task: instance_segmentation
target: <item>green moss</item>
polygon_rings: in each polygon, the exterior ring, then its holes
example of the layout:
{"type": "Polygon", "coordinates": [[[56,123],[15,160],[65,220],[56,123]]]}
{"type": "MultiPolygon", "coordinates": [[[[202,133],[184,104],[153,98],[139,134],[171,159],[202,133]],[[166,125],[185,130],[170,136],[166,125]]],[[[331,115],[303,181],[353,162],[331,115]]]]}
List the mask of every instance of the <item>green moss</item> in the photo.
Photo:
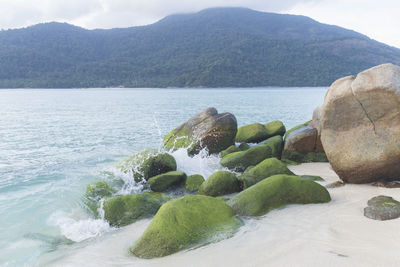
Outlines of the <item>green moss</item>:
{"type": "Polygon", "coordinates": [[[223,166],[235,171],[244,171],[248,166],[256,165],[260,162],[267,158],[272,156],[273,152],[272,153],[272,148],[268,145],[259,145],[249,149],[245,151],[235,152],[227,155],[221,159],[220,164],[223,166]]]}
{"type": "Polygon", "coordinates": [[[144,180],[148,180],[149,178],[163,173],[171,171],[175,171],[177,167],[174,157],[167,153],[160,153],[157,151],[152,149],[148,149],[137,153],[124,160],[120,162],[117,166],[122,172],[127,173],[132,173],[133,176],[136,182],[140,182],[144,180]]]}
{"type": "Polygon", "coordinates": [[[213,174],[200,186],[199,190],[199,194],[211,196],[217,196],[229,194],[234,193],[240,191],[240,185],[236,175],[230,172],[226,171],[218,171],[213,174]]]}
{"type": "Polygon", "coordinates": [[[285,136],[284,134],[284,138],[285,140],[287,136],[292,132],[300,128],[308,125],[312,120],[310,120],[302,124],[296,126],[286,131],[285,136]]]}
{"type": "Polygon", "coordinates": [[[270,177],[243,191],[227,202],[234,209],[237,214],[245,216],[260,216],[272,210],[288,204],[298,204],[321,203],[329,202],[331,199],[328,191],[324,187],[313,181],[290,175],[276,175],[270,177]]]}
{"type": "Polygon", "coordinates": [[[164,202],[169,200],[170,198],[163,194],[157,193],[144,193],[142,194],[132,194],[121,196],[116,196],[105,200],[103,205],[104,211],[104,218],[113,226],[122,226],[130,224],[137,220],[153,216],[158,210],[164,202]]]}
{"type": "Polygon", "coordinates": [[[268,138],[269,137],[264,125],[263,125],[259,123],[256,123],[244,126],[243,126],[238,129],[235,140],[236,142],[255,143],[262,141],[268,138]]]}
{"type": "Polygon", "coordinates": [[[250,147],[250,145],[246,143],[241,143],[238,147],[239,151],[245,151],[249,149],[250,147]]]}
{"type": "Polygon", "coordinates": [[[293,173],[288,169],[284,163],[279,160],[275,158],[268,158],[263,161],[255,166],[248,170],[239,177],[239,180],[242,182],[243,188],[248,188],[269,177],[278,174],[282,174],[293,175],[293,173]]]}
{"type": "Polygon", "coordinates": [[[234,212],[224,201],[212,197],[197,195],[188,195],[179,199],[173,200],[163,205],[157,213],[153,220],[142,236],[131,250],[133,254],[141,258],[148,258],[161,257],[172,254],[178,251],[196,246],[203,243],[214,241],[217,237],[221,238],[221,234],[228,236],[241,225],[240,221],[234,216],[234,212]]]}
{"type": "Polygon", "coordinates": [[[308,179],[314,181],[325,181],[322,177],[318,176],[306,175],[300,175],[302,176],[298,176],[304,179],[308,179]]]}
{"type": "Polygon", "coordinates": [[[278,135],[282,136],[285,134],[286,130],[286,128],[282,122],[277,120],[278,121],[274,121],[264,124],[265,129],[269,136],[273,136],[278,135]]]}
{"type": "Polygon", "coordinates": [[[201,185],[205,180],[204,180],[203,176],[196,174],[195,175],[191,175],[187,177],[185,182],[184,187],[186,191],[191,193],[192,192],[198,191],[201,185]]]}
{"type": "Polygon", "coordinates": [[[189,134],[189,130],[185,127],[184,127],[180,129],[179,130],[175,129],[168,133],[164,138],[164,147],[165,149],[174,151],[180,148],[187,148],[189,151],[195,145],[195,141],[193,137],[189,134]]]}
{"type": "Polygon", "coordinates": [[[222,151],[221,152],[221,157],[223,157],[231,153],[241,151],[234,145],[232,145],[226,149],[222,151]]]}
{"type": "Polygon", "coordinates": [[[278,135],[275,136],[270,138],[260,143],[260,145],[265,145],[270,147],[272,152],[271,156],[269,157],[275,157],[279,159],[281,158],[282,151],[283,149],[283,145],[284,145],[282,136],[278,135]]]}
{"type": "Polygon", "coordinates": [[[98,202],[102,199],[107,197],[111,197],[116,191],[112,188],[110,186],[107,182],[101,181],[99,182],[95,182],[87,186],[85,196],[84,202],[88,208],[90,212],[92,212],[93,215],[98,216],[98,202]]]}
{"type": "Polygon", "coordinates": [[[151,178],[147,181],[147,184],[153,192],[161,192],[165,191],[171,187],[175,185],[177,185],[181,184],[185,181],[186,177],[186,173],[177,171],[171,171],[173,172],[169,172],[158,175],[151,178]]]}
{"type": "Polygon", "coordinates": [[[282,159],[286,161],[292,161],[301,163],[314,162],[328,162],[327,155],[323,152],[303,152],[291,150],[284,150],[282,154],[282,159]]]}
{"type": "Polygon", "coordinates": [[[301,165],[299,164],[301,163],[297,162],[283,158],[281,158],[281,161],[288,166],[293,165],[301,165]]]}

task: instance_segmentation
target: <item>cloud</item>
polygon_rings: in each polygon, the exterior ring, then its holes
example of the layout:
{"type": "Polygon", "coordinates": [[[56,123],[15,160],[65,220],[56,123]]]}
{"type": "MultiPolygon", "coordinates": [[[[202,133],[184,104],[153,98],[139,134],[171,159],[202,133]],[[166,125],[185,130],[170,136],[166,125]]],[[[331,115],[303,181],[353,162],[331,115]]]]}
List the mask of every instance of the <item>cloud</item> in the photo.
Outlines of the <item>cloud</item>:
{"type": "Polygon", "coordinates": [[[400,40],[398,32],[400,28],[400,21],[399,17],[400,3],[398,0],[380,0],[379,3],[375,0],[336,0],[334,1],[323,0],[311,2],[301,2],[294,5],[288,10],[289,13],[303,15],[311,17],[321,22],[336,25],[354,30],[367,35],[371,38],[388,44],[400,48],[400,40]]]}
{"type": "Polygon", "coordinates": [[[352,29],[367,35],[379,41],[400,47],[400,40],[397,35],[400,27],[400,19],[398,19],[398,10],[400,10],[400,2],[396,0],[380,0],[378,4],[376,0],[251,0],[206,0],[200,1],[188,0],[69,0],[0,0],[0,29],[17,28],[42,22],[53,21],[67,22],[90,29],[97,28],[103,28],[126,27],[153,23],[169,14],[195,12],[206,8],[228,6],[247,7],[255,10],[282,13],[299,14],[309,16],[321,22],[333,24],[352,29]]]}
{"type": "Polygon", "coordinates": [[[48,21],[57,21],[68,22],[88,28],[103,28],[124,27],[138,25],[142,25],[152,23],[170,14],[177,13],[195,12],[210,7],[233,6],[247,7],[263,11],[279,12],[286,10],[296,4],[303,2],[313,2],[316,0],[296,0],[276,1],[254,0],[205,0],[201,1],[187,0],[171,0],[167,1],[163,0],[67,0],[0,0],[0,28],[13,28],[25,26],[48,21]]]}

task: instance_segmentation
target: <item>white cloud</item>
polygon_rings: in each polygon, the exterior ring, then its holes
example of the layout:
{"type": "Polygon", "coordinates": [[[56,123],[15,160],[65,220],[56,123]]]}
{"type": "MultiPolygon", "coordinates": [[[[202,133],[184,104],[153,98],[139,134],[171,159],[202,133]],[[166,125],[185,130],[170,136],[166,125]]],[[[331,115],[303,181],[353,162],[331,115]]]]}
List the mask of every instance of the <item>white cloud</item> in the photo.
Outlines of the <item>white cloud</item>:
{"type": "Polygon", "coordinates": [[[400,48],[400,34],[399,36],[400,22],[399,14],[400,6],[400,1],[396,0],[382,0],[378,1],[374,0],[334,0],[336,1],[321,0],[321,1],[309,3],[299,3],[288,10],[288,13],[305,15],[324,23],[332,24],[351,29],[364,34],[374,39],[400,48]]]}
{"type": "Polygon", "coordinates": [[[14,28],[26,26],[42,22],[53,21],[67,22],[90,29],[97,28],[130,27],[130,26],[150,24],[170,14],[177,13],[195,12],[210,7],[233,6],[246,7],[262,11],[298,14],[309,16],[321,22],[337,25],[355,30],[367,35],[379,41],[400,47],[400,39],[397,32],[400,27],[400,20],[397,13],[400,9],[400,2],[396,0],[339,0],[233,0],[205,0],[201,1],[189,0],[70,0],[0,0],[0,28],[14,28]]]}

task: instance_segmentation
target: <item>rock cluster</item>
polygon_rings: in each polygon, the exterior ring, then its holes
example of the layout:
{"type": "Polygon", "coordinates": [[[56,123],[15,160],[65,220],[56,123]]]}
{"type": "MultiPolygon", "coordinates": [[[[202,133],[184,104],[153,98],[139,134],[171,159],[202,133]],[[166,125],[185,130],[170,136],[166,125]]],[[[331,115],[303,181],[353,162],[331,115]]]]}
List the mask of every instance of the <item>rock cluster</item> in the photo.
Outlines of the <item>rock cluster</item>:
{"type": "Polygon", "coordinates": [[[186,148],[191,156],[205,148],[211,153],[221,153],[222,158],[220,162],[227,170],[217,171],[206,179],[197,174],[188,176],[177,169],[176,161],[170,153],[151,150],[139,152],[118,164],[120,170],[131,175],[137,183],[143,184],[146,193],[119,195],[115,188],[105,182],[97,182],[88,186],[86,197],[93,211],[102,209],[104,218],[113,226],[120,227],[144,218],[155,216],[147,230],[131,249],[132,254],[144,258],[162,257],[181,250],[216,241],[215,237],[222,238],[229,237],[242,223],[240,216],[260,216],[272,209],[291,204],[323,203],[329,201],[330,197],[326,189],[314,181],[317,178],[304,178],[295,176],[280,159],[284,145],[285,126],[279,121],[262,124],[251,124],[237,129],[235,117],[231,113],[218,114],[214,108],[210,108],[200,113],[169,133],[165,138],[164,148],[171,151],[180,148],[186,148]],[[235,140],[241,144],[236,145],[235,140]]]}

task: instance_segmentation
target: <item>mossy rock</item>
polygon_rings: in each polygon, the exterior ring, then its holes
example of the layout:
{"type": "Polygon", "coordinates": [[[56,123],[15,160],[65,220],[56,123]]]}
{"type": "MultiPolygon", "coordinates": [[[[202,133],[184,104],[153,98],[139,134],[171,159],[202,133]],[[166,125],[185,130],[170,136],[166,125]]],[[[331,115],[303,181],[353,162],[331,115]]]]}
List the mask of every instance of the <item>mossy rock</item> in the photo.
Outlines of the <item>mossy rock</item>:
{"type": "Polygon", "coordinates": [[[250,145],[246,143],[242,143],[238,146],[238,150],[241,151],[245,151],[249,149],[250,147],[250,145]]]}
{"type": "Polygon", "coordinates": [[[184,182],[186,178],[186,174],[184,172],[176,171],[171,171],[173,172],[169,172],[165,173],[152,177],[147,181],[147,184],[153,192],[162,192],[167,190],[173,186],[179,185],[183,183],[184,182]]]}
{"type": "Polygon", "coordinates": [[[246,143],[241,143],[239,146],[233,145],[229,147],[225,150],[221,151],[221,157],[224,157],[229,154],[236,152],[248,150],[251,147],[246,143]]]}
{"type": "Polygon", "coordinates": [[[286,128],[282,122],[278,120],[277,120],[275,121],[274,121],[264,124],[265,129],[269,136],[275,136],[277,135],[284,136],[285,132],[286,132],[286,128]]]}
{"type": "Polygon", "coordinates": [[[286,131],[285,136],[284,134],[284,138],[285,140],[287,136],[292,132],[302,127],[309,125],[312,120],[310,120],[302,124],[300,124],[286,131]]]}
{"type": "Polygon", "coordinates": [[[263,161],[250,169],[245,171],[239,178],[242,183],[244,189],[254,185],[263,180],[271,176],[278,174],[282,174],[293,175],[293,173],[287,168],[286,164],[275,158],[268,158],[263,161]]]}
{"type": "Polygon", "coordinates": [[[271,156],[271,157],[275,157],[279,159],[281,158],[283,147],[283,140],[282,136],[278,135],[275,136],[270,138],[260,143],[260,145],[265,145],[270,147],[272,151],[271,156]]]}
{"type": "Polygon", "coordinates": [[[147,180],[151,177],[164,173],[171,171],[175,171],[177,169],[177,165],[174,157],[167,153],[160,153],[155,150],[150,149],[139,152],[124,160],[120,162],[116,167],[125,173],[132,173],[133,177],[136,182],[141,182],[147,180]]]}
{"type": "Polygon", "coordinates": [[[311,162],[329,162],[325,153],[326,152],[303,152],[291,150],[284,150],[282,153],[282,160],[284,160],[287,162],[310,163],[311,162]]]}
{"type": "Polygon", "coordinates": [[[254,123],[252,124],[243,126],[238,129],[235,140],[237,142],[253,143],[257,143],[262,141],[268,138],[269,136],[267,131],[263,125],[259,123],[254,123]]]}
{"type": "Polygon", "coordinates": [[[200,187],[205,180],[204,180],[203,176],[202,176],[198,174],[194,174],[196,175],[191,175],[186,178],[184,186],[185,190],[190,193],[198,191],[200,187]]]}
{"type": "Polygon", "coordinates": [[[322,177],[318,176],[306,175],[300,175],[302,176],[298,176],[304,179],[308,179],[314,181],[325,181],[322,177]]]}
{"type": "Polygon", "coordinates": [[[199,188],[199,194],[211,196],[219,196],[234,193],[240,191],[240,186],[239,181],[234,173],[226,171],[217,171],[209,177],[207,179],[199,188]]]}
{"type": "Polygon", "coordinates": [[[102,199],[108,197],[110,197],[117,191],[110,187],[109,183],[102,181],[98,181],[100,182],[95,182],[87,186],[85,195],[85,199],[84,201],[86,205],[93,214],[93,215],[98,216],[98,202],[102,199]]]}
{"type": "Polygon", "coordinates": [[[122,196],[116,196],[106,199],[103,206],[104,210],[104,218],[113,226],[124,226],[132,223],[140,219],[147,218],[152,216],[156,213],[163,203],[169,200],[170,198],[164,194],[151,192],[151,193],[146,192],[141,194],[130,194],[122,196]]]}
{"type": "Polygon", "coordinates": [[[144,233],[134,246],[129,250],[135,255],[141,258],[151,258],[167,256],[178,251],[214,241],[218,238],[229,237],[241,224],[240,220],[235,216],[233,211],[223,200],[211,197],[199,195],[188,195],[181,198],[167,202],[160,209],[144,233]]]}
{"type": "Polygon", "coordinates": [[[395,219],[400,217],[400,202],[392,198],[393,197],[386,196],[380,195],[382,196],[378,196],[374,197],[368,201],[367,205],[369,206],[364,209],[364,216],[371,219],[378,220],[388,220],[395,219]]]}
{"type": "Polygon", "coordinates": [[[227,155],[221,159],[220,164],[225,167],[231,170],[240,172],[245,170],[247,167],[256,165],[262,161],[267,158],[272,157],[273,153],[272,149],[270,145],[259,145],[249,149],[245,151],[235,152],[227,155]]]}
{"type": "Polygon", "coordinates": [[[221,152],[221,157],[223,157],[231,153],[240,151],[236,145],[232,145],[226,149],[222,151],[221,152]]]}
{"type": "Polygon", "coordinates": [[[187,148],[189,152],[190,151],[194,149],[196,141],[194,137],[190,135],[189,130],[187,127],[183,127],[179,129],[180,130],[175,129],[169,132],[164,138],[164,148],[168,150],[175,150],[181,148],[187,148]]]}
{"type": "Polygon", "coordinates": [[[245,216],[259,216],[265,214],[271,210],[290,204],[299,204],[322,203],[330,202],[331,198],[330,195],[326,188],[313,181],[301,178],[296,176],[280,174],[272,176],[241,192],[227,202],[234,210],[237,214],[245,216]]]}
{"type": "Polygon", "coordinates": [[[237,132],[237,122],[235,116],[229,113],[218,113],[216,109],[211,107],[197,114],[181,125],[167,134],[164,138],[164,147],[169,150],[176,150],[180,148],[186,148],[189,155],[194,155],[198,153],[203,149],[207,149],[210,154],[218,153],[234,144],[234,139],[237,132]]]}

